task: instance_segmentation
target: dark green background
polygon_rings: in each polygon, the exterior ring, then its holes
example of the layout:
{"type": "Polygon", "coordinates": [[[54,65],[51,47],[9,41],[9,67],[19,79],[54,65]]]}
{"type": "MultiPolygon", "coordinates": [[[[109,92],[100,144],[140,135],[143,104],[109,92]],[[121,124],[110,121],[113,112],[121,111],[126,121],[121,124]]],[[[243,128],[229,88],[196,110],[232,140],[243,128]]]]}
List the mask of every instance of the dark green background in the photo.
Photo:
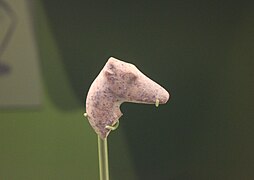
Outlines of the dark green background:
{"type": "Polygon", "coordinates": [[[146,74],[169,90],[172,96],[170,102],[157,108],[151,105],[125,104],[121,108],[124,114],[120,122],[120,128],[109,136],[110,175],[112,180],[138,179],[143,180],[153,179],[184,180],[193,179],[197,180],[210,179],[223,180],[227,179],[236,180],[243,179],[250,180],[254,178],[254,38],[254,5],[253,1],[137,1],[63,1],[41,0],[35,1],[33,14],[34,24],[39,50],[43,83],[43,106],[35,110],[1,110],[0,115],[0,179],[98,179],[97,144],[95,135],[87,122],[82,116],[85,96],[91,83],[107,60],[111,56],[133,63],[146,74]]]}

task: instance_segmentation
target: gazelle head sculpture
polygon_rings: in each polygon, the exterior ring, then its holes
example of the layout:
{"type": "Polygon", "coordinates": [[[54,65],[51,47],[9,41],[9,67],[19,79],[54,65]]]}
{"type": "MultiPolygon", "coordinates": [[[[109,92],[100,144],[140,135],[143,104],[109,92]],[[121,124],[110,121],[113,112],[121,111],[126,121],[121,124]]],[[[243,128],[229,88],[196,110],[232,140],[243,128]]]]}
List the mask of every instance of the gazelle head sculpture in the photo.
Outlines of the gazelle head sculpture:
{"type": "Polygon", "coordinates": [[[132,64],[121,61],[111,57],[107,62],[104,67],[99,74],[92,84],[89,90],[86,101],[86,111],[85,116],[88,118],[89,122],[94,129],[97,134],[103,139],[107,137],[110,132],[115,124],[118,123],[118,119],[122,116],[120,109],[120,105],[124,102],[129,102],[151,104],[163,104],[167,102],[169,98],[169,93],[163,88],[158,84],[150,79],[146,76],[138,69],[132,64]]]}

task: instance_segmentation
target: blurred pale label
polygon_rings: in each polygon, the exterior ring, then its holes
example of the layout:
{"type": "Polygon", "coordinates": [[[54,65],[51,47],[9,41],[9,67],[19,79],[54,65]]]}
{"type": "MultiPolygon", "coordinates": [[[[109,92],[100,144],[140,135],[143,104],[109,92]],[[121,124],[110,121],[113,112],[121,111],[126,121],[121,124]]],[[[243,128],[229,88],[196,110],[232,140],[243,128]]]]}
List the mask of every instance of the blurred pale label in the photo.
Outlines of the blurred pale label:
{"type": "Polygon", "coordinates": [[[28,1],[24,0],[0,0],[0,108],[13,107],[22,107],[24,106],[29,107],[38,106],[40,103],[40,83],[39,62],[37,52],[35,39],[33,30],[32,21],[31,10],[30,12],[28,1]]]}

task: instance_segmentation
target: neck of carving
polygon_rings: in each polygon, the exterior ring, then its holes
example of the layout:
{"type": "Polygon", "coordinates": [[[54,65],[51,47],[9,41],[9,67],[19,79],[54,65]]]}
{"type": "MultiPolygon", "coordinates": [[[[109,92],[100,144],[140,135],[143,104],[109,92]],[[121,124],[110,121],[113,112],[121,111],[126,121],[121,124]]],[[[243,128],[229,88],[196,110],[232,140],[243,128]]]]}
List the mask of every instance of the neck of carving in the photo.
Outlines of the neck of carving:
{"type": "Polygon", "coordinates": [[[112,121],[112,124],[107,124],[110,125],[114,125],[123,114],[122,113],[120,109],[120,105],[122,104],[122,100],[121,102],[116,96],[115,98],[114,94],[110,94],[108,95],[112,98],[105,98],[104,101],[107,102],[108,106],[107,108],[110,116],[111,116],[110,120],[112,121]]]}

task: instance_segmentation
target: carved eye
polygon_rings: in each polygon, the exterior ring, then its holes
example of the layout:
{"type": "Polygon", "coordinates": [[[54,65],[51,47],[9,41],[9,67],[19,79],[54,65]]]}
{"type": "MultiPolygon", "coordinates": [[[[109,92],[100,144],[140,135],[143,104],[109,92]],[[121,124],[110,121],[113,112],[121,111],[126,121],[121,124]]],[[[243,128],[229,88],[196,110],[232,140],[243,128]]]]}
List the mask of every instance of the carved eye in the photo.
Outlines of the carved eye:
{"type": "Polygon", "coordinates": [[[133,83],[137,78],[137,76],[135,74],[131,73],[127,73],[123,76],[123,80],[130,84],[131,83],[133,83]]]}

